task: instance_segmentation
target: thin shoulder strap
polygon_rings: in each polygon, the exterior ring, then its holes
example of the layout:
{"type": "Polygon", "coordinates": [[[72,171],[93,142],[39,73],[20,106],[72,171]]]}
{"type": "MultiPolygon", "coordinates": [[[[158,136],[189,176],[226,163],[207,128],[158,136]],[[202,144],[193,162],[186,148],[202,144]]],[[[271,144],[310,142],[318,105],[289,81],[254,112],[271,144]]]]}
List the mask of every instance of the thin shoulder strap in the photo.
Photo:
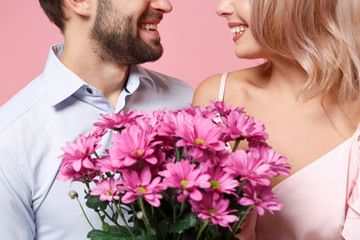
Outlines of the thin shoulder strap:
{"type": "Polygon", "coordinates": [[[217,100],[222,101],[224,100],[224,95],[226,80],[228,73],[229,72],[226,72],[222,74],[221,79],[219,91],[219,99],[217,100]]]}

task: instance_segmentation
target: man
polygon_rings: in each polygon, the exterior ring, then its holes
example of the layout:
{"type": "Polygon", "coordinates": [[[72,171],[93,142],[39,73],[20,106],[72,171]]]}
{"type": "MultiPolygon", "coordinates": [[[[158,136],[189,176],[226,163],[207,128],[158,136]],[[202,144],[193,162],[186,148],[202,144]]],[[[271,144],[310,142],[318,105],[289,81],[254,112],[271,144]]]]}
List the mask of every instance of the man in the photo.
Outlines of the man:
{"type": "MultiPolygon", "coordinates": [[[[36,239],[40,240],[61,239],[86,239],[86,234],[91,230],[76,201],[70,199],[67,195],[71,183],[55,180],[60,163],[61,147],[68,141],[72,141],[80,134],[87,134],[93,123],[100,119],[99,113],[114,113],[122,110],[126,112],[133,109],[144,110],[167,108],[173,110],[188,106],[192,98],[193,91],[186,83],[141,67],[136,64],[157,60],[163,52],[157,27],[164,14],[173,10],[169,0],[40,0],[40,4],[50,19],[60,28],[64,35],[64,45],[57,45],[52,47],[43,73],[8,102],[0,108],[0,194],[0,227],[1,239],[12,240],[36,239]]],[[[96,214],[89,209],[85,209],[90,220],[96,228],[101,228],[100,220],[96,214]]],[[[72,183],[70,188],[76,190],[81,195],[83,187],[81,183],[72,183]]]]}

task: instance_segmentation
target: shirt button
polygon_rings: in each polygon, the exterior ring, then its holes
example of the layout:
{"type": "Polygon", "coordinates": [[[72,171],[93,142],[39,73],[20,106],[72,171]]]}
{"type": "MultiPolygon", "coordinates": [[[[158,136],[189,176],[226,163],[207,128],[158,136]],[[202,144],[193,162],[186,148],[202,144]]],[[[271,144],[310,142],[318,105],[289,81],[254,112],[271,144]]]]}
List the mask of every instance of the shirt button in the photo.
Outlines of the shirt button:
{"type": "Polygon", "coordinates": [[[86,89],[89,94],[92,94],[93,93],[92,89],[88,87],[87,89],[86,89]]]}

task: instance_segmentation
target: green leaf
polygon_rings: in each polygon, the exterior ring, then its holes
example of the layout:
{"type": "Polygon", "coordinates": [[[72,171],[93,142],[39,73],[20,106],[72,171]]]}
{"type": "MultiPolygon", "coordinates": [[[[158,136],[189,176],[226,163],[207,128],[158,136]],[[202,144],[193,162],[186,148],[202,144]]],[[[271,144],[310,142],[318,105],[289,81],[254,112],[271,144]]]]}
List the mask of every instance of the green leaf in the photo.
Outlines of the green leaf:
{"type": "Polygon", "coordinates": [[[186,231],[184,232],[180,235],[180,239],[178,240],[194,240],[196,236],[197,232],[191,231],[186,231]]]}
{"type": "Polygon", "coordinates": [[[169,226],[169,222],[166,220],[165,219],[161,220],[158,224],[157,229],[158,231],[166,233],[168,230],[169,226]]]}
{"type": "Polygon", "coordinates": [[[191,213],[187,215],[182,219],[171,226],[170,227],[169,231],[172,232],[181,233],[185,230],[200,224],[200,222],[196,215],[192,213],[191,213]]]}
{"type": "Polygon", "coordinates": [[[99,209],[103,211],[104,210],[105,210],[108,204],[108,202],[106,201],[100,201],[99,196],[93,196],[89,194],[87,195],[86,195],[85,199],[87,199],[86,204],[86,206],[92,209],[97,210],[99,209]]]}
{"type": "Polygon", "coordinates": [[[106,232],[110,232],[110,228],[111,229],[109,224],[105,222],[103,222],[102,225],[102,229],[106,232]]]}
{"type": "Polygon", "coordinates": [[[223,233],[221,237],[221,240],[238,240],[238,238],[234,237],[230,231],[227,231],[223,233]]]}
{"type": "Polygon", "coordinates": [[[116,233],[106,232],[99,230],[95,230],[97,229],[93,230],[92,230],[88,233],[87,238],[89,238],[92,240],[127,240],[132,238],[130,237],[129,239],[129,235],[124,233],[116,233]]]}
{"type": "Polygon", "coordinates": [[[138,240],[160,240],[154,235],[144,235],[140,236],[136,236],[135,239],[138,240]]]}
{"type": "MultiPolygon", "coordinates": [[[[211,239],[224,240],[227,238],[222,238],[222,234],[220,237],[219,228],[217,225],[208,225],[206,229],[205,230],[202,235],[202,239],[211,239]]],[[[229,229],[228,231],[230,232],[229,229]]]]}
{"type": "MultiPolygon", "coordinates": [[[[129,238],[131,235],[128,230],[125,226],[120,226],[110,225],[110,232],[113,233],[120,233],[124,235],[127,235],[129,238]]],[[[134,233],[134,228],[130,228],[131,229],[134,233]]]]}

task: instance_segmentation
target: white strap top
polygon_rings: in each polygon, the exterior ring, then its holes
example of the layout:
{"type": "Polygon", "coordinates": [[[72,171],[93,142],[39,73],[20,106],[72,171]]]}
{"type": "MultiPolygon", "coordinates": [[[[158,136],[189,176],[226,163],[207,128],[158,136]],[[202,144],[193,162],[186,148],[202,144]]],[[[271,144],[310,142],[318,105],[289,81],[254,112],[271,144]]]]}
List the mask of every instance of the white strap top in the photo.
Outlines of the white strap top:
{"type": "Polygon", "coordinates": [[[222,101],[224,100],[224,96],[225,88],[226,80],[228,73],[229,72],[226,72],[222,74],[220,85],[219,92],[219,99],[217,100],[222,101]]]}

